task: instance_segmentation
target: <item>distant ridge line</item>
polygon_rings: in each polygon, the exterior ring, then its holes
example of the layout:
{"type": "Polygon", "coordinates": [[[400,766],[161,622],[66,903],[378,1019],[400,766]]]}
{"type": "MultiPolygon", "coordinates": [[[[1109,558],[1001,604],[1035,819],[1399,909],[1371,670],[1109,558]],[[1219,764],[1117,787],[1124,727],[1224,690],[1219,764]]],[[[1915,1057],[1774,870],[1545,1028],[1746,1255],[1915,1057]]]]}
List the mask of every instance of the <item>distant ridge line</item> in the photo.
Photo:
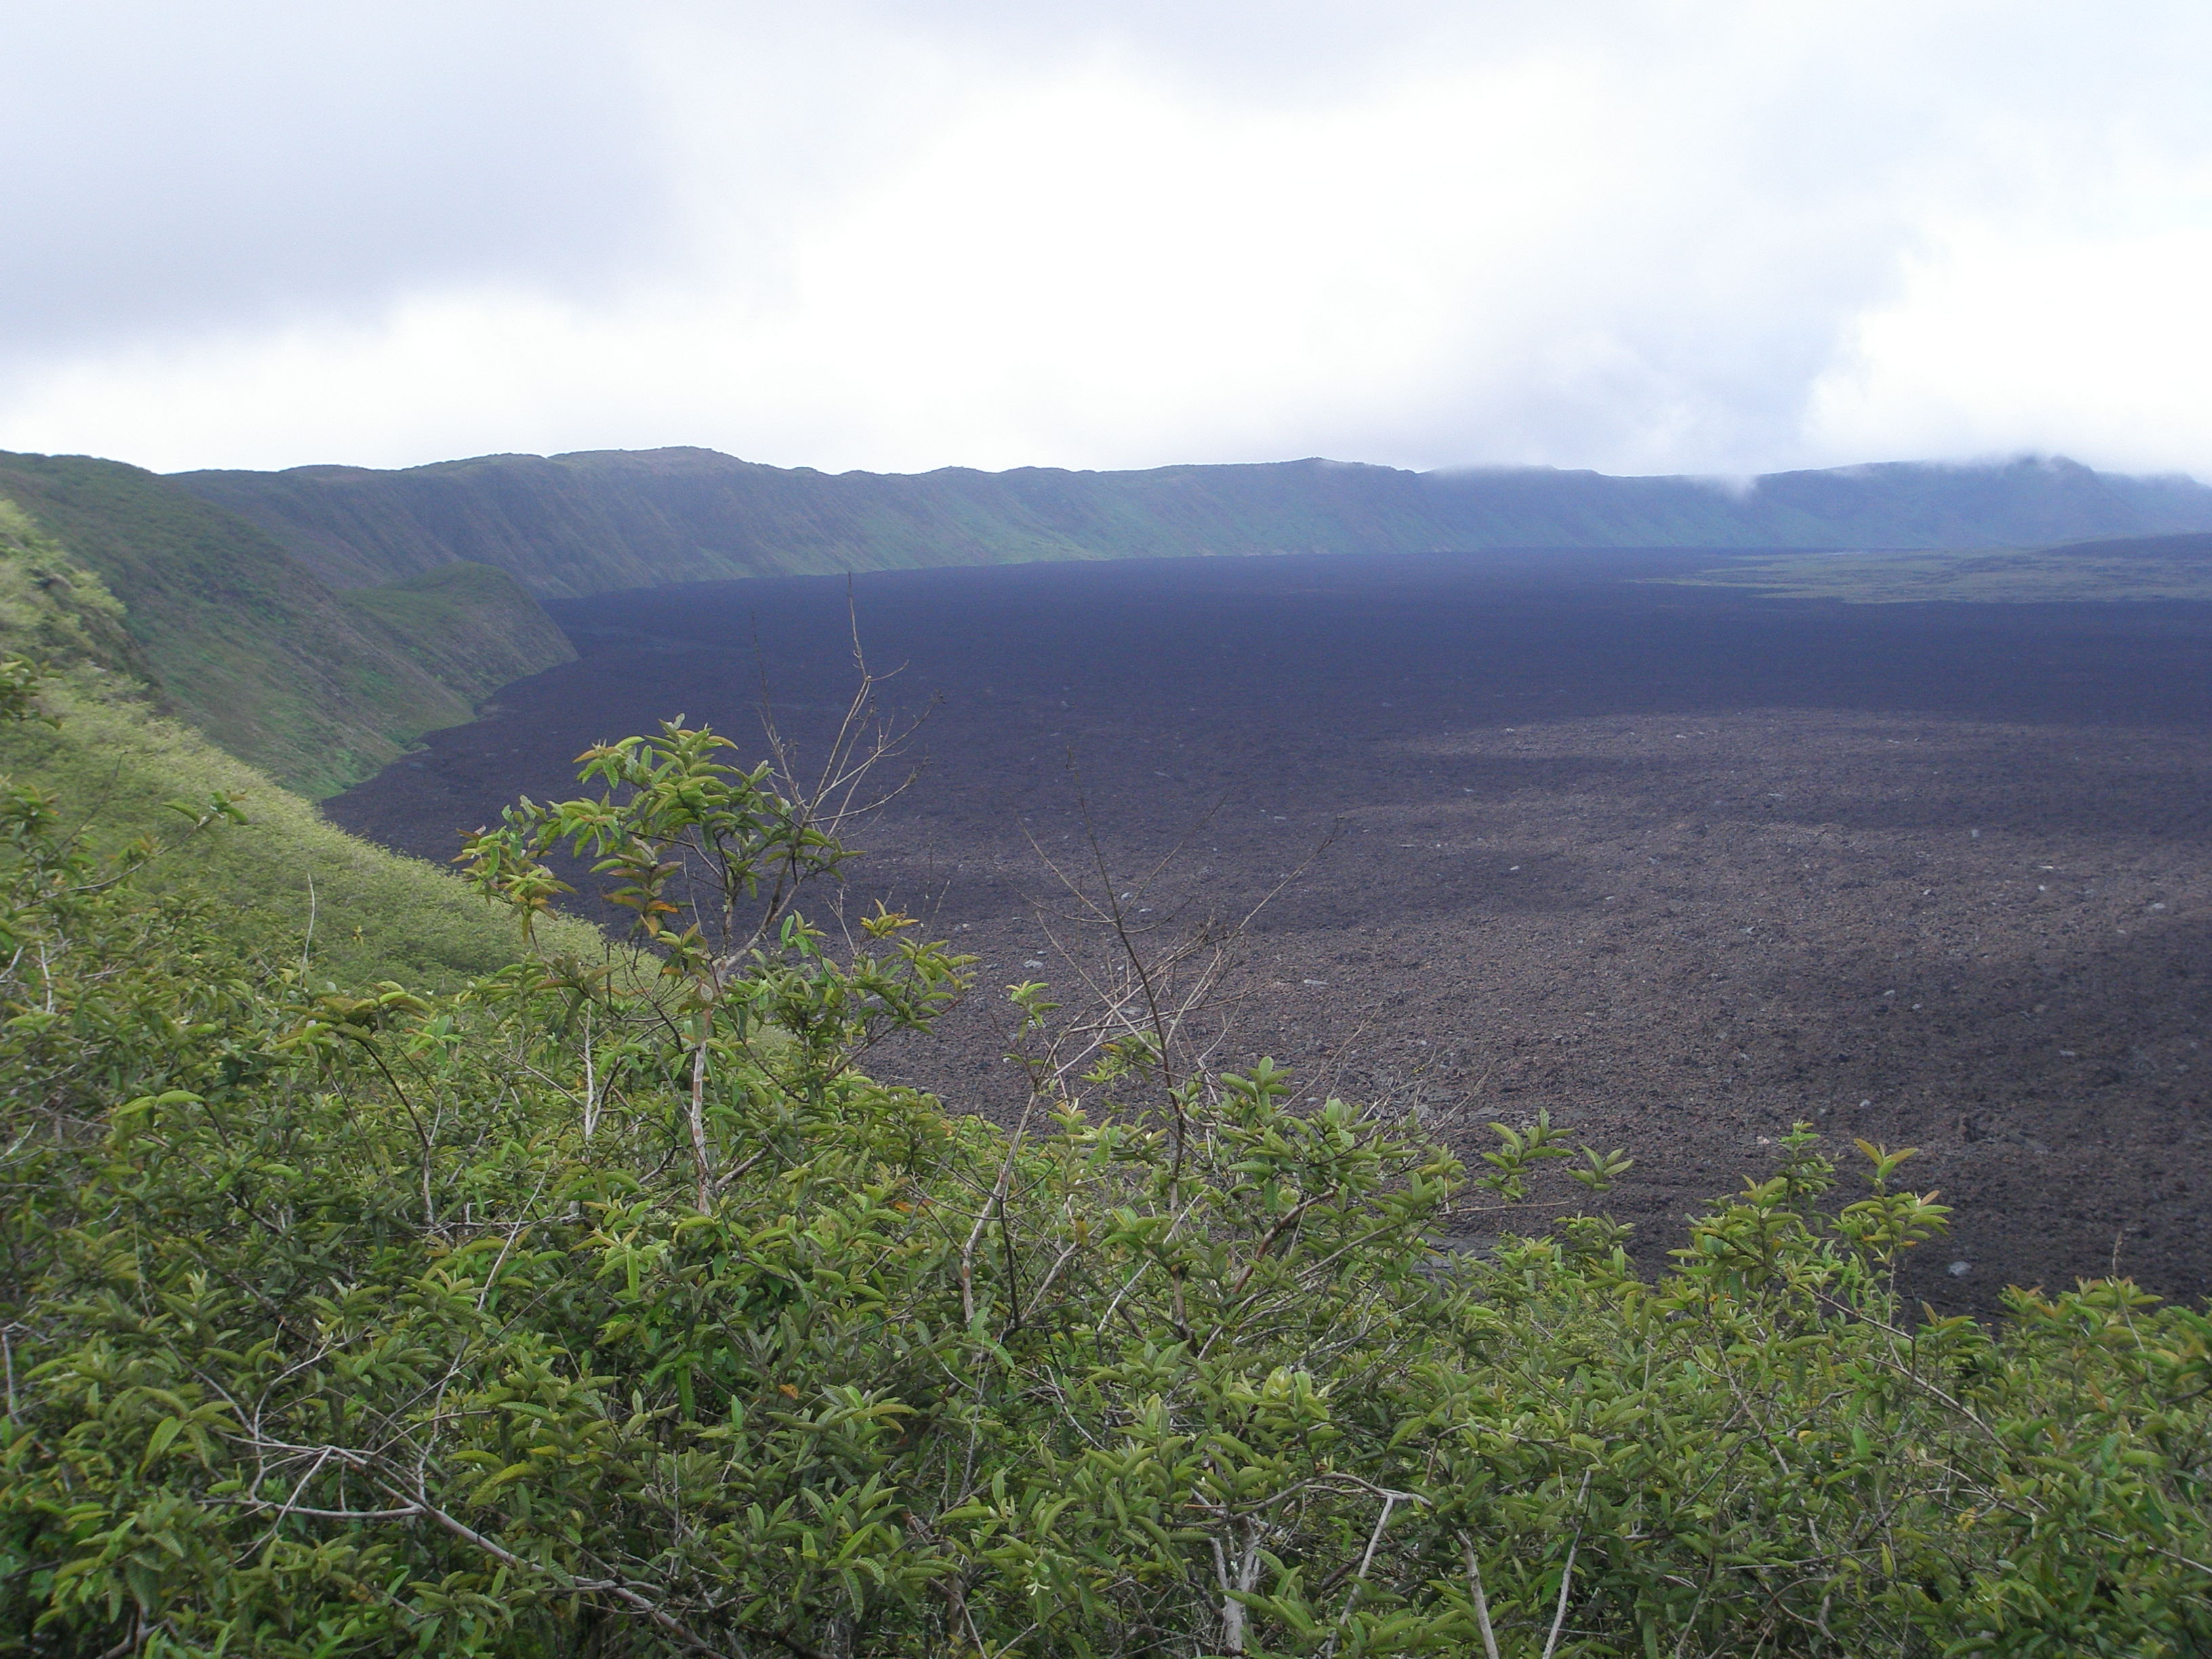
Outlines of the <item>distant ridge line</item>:
{"type": "Polygon", "coordinates": [[[395,471],[323,465],[271,472],[207,471],[172,475],[178,486],[252,520],[325,581],[344,587],[379,585],[465,560],[502,568],[541,597],[566,597],[689,580],[1050,560],[1620,547],[1972,549],[2212,532],[2212,489],[2191,478],[2102,473],[2063,458],[2026,457],[1991,463],[1898,462],[1769,474],[1743,483],[1682,476],[1633,477],[1540,467],[1461,467],[1423,472],[1322,459],[1101,471],[946,468],[923,474],[833,473],[746,462],[706,448],[482,456],[395,471]]]}

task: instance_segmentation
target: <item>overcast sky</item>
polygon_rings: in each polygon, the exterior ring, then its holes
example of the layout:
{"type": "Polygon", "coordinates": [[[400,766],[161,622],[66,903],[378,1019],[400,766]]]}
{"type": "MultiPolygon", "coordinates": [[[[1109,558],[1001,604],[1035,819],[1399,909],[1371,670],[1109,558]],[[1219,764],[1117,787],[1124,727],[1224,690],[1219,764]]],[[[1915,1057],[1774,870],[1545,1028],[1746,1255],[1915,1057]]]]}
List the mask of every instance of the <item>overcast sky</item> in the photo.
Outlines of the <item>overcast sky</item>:
{"type": "Polygon", "coordinates": [[[2212,473],[2212,10],[2200,0],[2035,3],[1397,0],[809,0],[804,4],[375,0],[360,3],[0,3],[0,448],[104,453],[156,467],[401,465],[489,452],[699,444],[777,464],[910,471],[943,465],[1113,466],[1323,456],[1418,466],[1522,463],[1717,475],[1896,458],[2061,452],[2105,467],[2212,473]]]}

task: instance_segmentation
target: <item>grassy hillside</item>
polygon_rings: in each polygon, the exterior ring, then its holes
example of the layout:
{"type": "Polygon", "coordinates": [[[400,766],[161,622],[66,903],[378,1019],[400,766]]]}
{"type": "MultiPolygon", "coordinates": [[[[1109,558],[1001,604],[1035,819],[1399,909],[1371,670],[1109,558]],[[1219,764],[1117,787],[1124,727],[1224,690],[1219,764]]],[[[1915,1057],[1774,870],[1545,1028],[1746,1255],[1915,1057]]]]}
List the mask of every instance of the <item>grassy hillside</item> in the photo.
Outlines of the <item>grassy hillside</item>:
{"type": "Polygon", "coordinates": [[[741,576],[1082,558],[1421,551],[1512,546],[1975,547],[2033,545],[2090,537],[2212,530],[2212,490],[2185,478],[2141,479],[2100,474],[2067,461],[2028,460],[1985,466],[1894,465],[1771,475],[1737,490],[1689,477],[1629,478],[1536,469],[1420,473],[1312,460],[1264,465],[1182,466],[1126,472],[945,470],[924,475],[832,474],[757,465],[701,448],[472,459],[395,471],[320,465],[275,473],[210,471],[178,475],[178,485],[256,522],[325,580],[340,586],[374,584],[464,559],[506,568],[536,593],[570,597],[626,586],[741,576]]]}
{"type": "Polygon", "coordinates": [[[2085,600],[2212,599],[2212,535],[2185,535],[2092,542],[2029,550],[1826,555],[1735,564],[1678,581],[1744,588],[1773,598],[1824,599],[1854,603],[1953,601],[2017,603],[2085,600]]]}
{"type": "MultiPolygon", "coordinates": [[[[182,823],[165,803],[222,792],[238,799],[250,822],[218,830],[146,872],[149,885],[194,889],[218,901],[227,927],[289,959],[305,953],[314,977],[350,986],[391,977],[422,988],[448,988],[515,958],[519,944],[514,922],[489,911],[455,873],[358,841],[323,820],[311,804],[220,749],[193,728],[163,714],[144,684],[145,661],[122,604],[15,507],[0,501],[0,653],[29,656],[58,667],[39,695],[60,723],[0,726],[0,775],[58,795],[64,824],[97,851],[177,829],[182,823]]],[[[558,948],[588,951],[599,939],[588,925],[556,918],[550,921],[558,948]]],[[[423,592],[394,596],[402,604],[439,605],[435,581],[423,592]]],[[[487,573],[458,579],[480,586],[506,584],[487,573]]]]}
{"type": "Polygon", "coordinates": [[[94,574],[84,568],[12,502],[0,497],[0,640],[11,653],[62,667],[88,664],[146,679],[150,673],[137,643],[125,626],[124,608],[94,574]]]}
{"type": "Polygon", "coordinates": [[[341,592],[337,601],[364,624],[364,631],[380,628],[438,683],[472,702],[515,679],[574,658],[574,648],[557,625],[510,574],[486,564],[456,562],[380,586],[341,592]]]}
{"type": "MultiPolygon", "coordinates": [[[[82,826],[86,841],[101,850],[179,827],[183,821],[164,804],[173,799],[202,800],[218,789],[239,800],[249,823],[222,827],[195,841],[186,854],[152,866],[143,884],[154,888],[191,888],[216,900],[236,933],[289,958],[305,953],[314,977],[349,988],[391,978],[420,990],[451,990],[517,957],[519,933],[510,915],[494,912],[455,873],[355,838],[323,819],[310,803],[216,748],[188,726],[158,714],[114,676],[97,676],[81,667],[45,689],[41,699],[62,724],[0,730],[0,774],[56,793],[66,823],[82,826]]],[[[551,948],[589,952],[599,936],[586,924],[556,916],[540,927],[551,948]]]]}
{"type": "Polygon", "coordinates": [[[428,574],[392,594],[339,596],[256,526],[136,467],[86,458],[0,454],[0,490],[45,536],[98,575],[123,605],[121,622],[137,645],[136,664],[157,683],[169,706],[225,750],[311,796],[331,793],[380,767],[424,731],[470,719],[475,702],[497,685],[568,657],[567,641],[514,582],[487,571],[428,574]]]}

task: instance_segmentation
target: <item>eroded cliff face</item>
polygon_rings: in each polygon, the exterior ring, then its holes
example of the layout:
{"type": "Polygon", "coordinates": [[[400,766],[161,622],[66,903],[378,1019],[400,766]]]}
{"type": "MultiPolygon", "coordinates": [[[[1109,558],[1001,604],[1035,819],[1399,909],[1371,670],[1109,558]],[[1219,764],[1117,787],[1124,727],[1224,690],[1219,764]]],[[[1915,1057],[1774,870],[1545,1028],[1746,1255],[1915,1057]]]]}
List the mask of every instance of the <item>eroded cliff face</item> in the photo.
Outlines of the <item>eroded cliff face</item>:
{"type": "Polygon", "coordinates": [[[1770,475],[1735,487],[1687,477],[1621,477],[1534,468],[1421,472],[1316,460],[1106,473],[1037,469],[895,475],[772,468],[698,448],[472,459],[393,471],[332,466],[177,474],[181,489],[252,520],[329,585],[365,586],[467,560],[506,569],[536,594],[564,597],[682,580],[1063,559],[1448,550],[1516,546],[1652,546],[1948,548],[2042,545],[2083,538],[2212,530],[2212,490],[2191,480],[2104,475],[2065,460],[2028,459],[1976,466],[1905,464],[1770,475]]]}

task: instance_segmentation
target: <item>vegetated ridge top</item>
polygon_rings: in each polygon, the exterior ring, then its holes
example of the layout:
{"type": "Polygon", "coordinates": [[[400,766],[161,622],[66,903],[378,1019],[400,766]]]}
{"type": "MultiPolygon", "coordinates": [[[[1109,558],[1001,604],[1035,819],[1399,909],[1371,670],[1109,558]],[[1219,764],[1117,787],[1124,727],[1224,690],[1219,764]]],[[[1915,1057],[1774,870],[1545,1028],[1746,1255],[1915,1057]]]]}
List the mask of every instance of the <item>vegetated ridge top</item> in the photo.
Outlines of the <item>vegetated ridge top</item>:
{"type": "Polygon", "coordinates": [[[1542,468],[1465,468],[1423,472],[1316,459],[1253,465],[1188,465],[1127,471],[943,469],[915,476],[777,468],[695,447],[479,457],[395,471],[319,465],[274,472],[210,471],[174,475],[181,488],[252,520],[332,586],[368,586],[463,559],[502,568],[539,595],[566,596],[688,580],[1053,560],[1297,553],[1401,553],[1522,547],[1650,546],[1944,549],[2035,546],[2091,538],[2212,531],[2212,489],[2185,477],[2138,477],[2099,472],[2064,459],[2026,458],[1991,464],[1895,463],[1766,475],[1741,484],[1689,477],[1626,477],[1542,468]]]}

